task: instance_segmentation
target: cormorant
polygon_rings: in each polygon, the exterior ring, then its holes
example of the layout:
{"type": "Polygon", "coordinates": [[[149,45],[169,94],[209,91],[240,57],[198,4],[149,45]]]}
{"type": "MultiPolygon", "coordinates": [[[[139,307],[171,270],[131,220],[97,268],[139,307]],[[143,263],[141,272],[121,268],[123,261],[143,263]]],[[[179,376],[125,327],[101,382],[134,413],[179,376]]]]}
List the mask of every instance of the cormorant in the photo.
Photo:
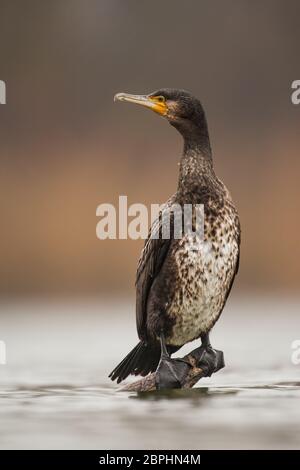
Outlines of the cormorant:
{"type": "MultiPolygon", "coordinates": [[[[190,341],[201,338],[203,350],[207,352],[208,370],[211,362],[211,374],[213,370],[213,351],[209,339],[209,333],[223,310],[239,266],[240,238],[240,225],[238,215],[229,192],[225,186],[217,177],[214,170],[208,128],[205,113],[200,101],[184,90],[170,89],[161,89],[148,95],[133,95],[122,93],[115,94],[115,100],[134,103],[151,109],[168,120],[182,135],[184,142],[183,154],[181,158],[177,191],[166,203],[162,212],[168,211],[175,202],[182,207],[186,204],[204,204],[204,236],[202,240],[184,232],[181,239],[177,239],[171,234],[170,239],[157,238],[148,236],[138,263],[136,279],[136,312],[137,330],[140,341],[137,345],[110,374],[112,380],[122,381],[130,374],[145,376],[149,373],[157,370],[157,388],[173,388],[180,387],[189,367],[182,359],[171,359],[171,354],[190,341]]],[[[161,233],[163,219],[160,215],[151,228],[161,233]]]]}

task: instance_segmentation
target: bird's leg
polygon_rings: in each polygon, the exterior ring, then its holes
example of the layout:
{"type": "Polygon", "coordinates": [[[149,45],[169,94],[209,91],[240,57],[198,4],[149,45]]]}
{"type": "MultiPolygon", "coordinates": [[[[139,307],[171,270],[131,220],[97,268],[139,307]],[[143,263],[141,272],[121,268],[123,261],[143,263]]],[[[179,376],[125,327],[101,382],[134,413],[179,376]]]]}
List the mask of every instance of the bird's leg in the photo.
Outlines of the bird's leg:
{"type": "Polygon", "coordinates": [[[205,334],[201,335],[201,341],[202,343],[200,347],[194,350],[191,354],[197,362],[197,367],[202,369],[204,373],[204,376],[210,376],[225,366],[223,352],[215,350],[211,346],[208,333],[205,334]]]}
{"type": "Polygon", "coordinates": [[[168,389],[181,388],[191,366],[188,362],[183,359],[171,359],[170,354],[168,353],[163,332],[161,332],[160,336],[161,352],[161,356],[159,364],[156,373],[156,388],[160,390],[163,389],[168,389]]]}
{"type": "Polygon", "coordinates": [[[201,335],[201,342],[203,347],[206,348],[211,348],[211,345],[209,335],[208,333],[201,335]]]}

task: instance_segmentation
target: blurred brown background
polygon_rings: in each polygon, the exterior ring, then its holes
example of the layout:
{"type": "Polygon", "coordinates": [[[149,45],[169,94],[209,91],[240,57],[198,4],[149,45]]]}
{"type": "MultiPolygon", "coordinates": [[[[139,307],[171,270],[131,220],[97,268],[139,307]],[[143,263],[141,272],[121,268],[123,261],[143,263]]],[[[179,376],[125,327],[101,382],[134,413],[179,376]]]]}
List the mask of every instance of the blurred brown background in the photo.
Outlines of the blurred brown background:
{"type": "Polygon", "coordinates": [[[7,84],[7,104],[0,107],[1,202],[0,286],[2,298],[29,295],[92,295],[133,291],[136,264],[143,241],[99,241],[96,237],[96,207],[103,202],[117,203],[119,195],[128,195],[129,203],[142,202],[147,204],[163,202],[176,188],[179,157],[182,145],[179,135],[158,116],[133,106],[113,104],[113,95],[117,92],[147,93],[161,87],[185,88],[201,99],[207,112],[217,173],[229,187],[239,209],[243,232],[239,289],[272,290],[298,290],[300,281],[299,242],[300,106],[291,105],[291,82],[299,78],[300,4],[298,0],[237,0],[141,2],[137,0],[62,0],[42,1],[0,0],[0,78],[7,84]]]}

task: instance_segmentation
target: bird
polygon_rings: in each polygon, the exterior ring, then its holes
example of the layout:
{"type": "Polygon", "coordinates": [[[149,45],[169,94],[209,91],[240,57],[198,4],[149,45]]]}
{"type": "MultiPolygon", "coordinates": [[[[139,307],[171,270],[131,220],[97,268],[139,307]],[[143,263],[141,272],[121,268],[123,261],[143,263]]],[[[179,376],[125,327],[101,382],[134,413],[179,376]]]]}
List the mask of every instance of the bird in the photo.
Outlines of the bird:
{"type": "Polygon", "coordinates": [[[180,133],[183,139],[183,150],[179,163],[179,174],[176,192],[165,203],[161,212],[153,224],[146,240],[138,263],[136,277],[136,323],[139,342],[108,376],[119,383],[131,375],[145,376],[150,373],[156,371],[157,388],[181,388],[188,366],[183,359],[170,357],[185,344],[197,339],[201,339],[201,347],[206,351],[212,351],[209,335],[211,330],[223,311],[239,267],[241,231],[238,213],[228,189],[215,173],[206,115],[201,102],[189,92],[179,89],[163,88],[147,95],[135,95],[124,93],[117,93],[113,100],[136,104],[151,110],[165,119],[180,133]],[[161,234],[163,226],[164,214],[174,215],[171,209],[175,205],[180,207],[201,205],[204,209],[203,232],[202,238],[197,234],[183,233],[181,237],[175,237],[171,229],[169,238],[163,238],[161,234]],[[154,232],[159,236],[151,236],[154,232]]]}

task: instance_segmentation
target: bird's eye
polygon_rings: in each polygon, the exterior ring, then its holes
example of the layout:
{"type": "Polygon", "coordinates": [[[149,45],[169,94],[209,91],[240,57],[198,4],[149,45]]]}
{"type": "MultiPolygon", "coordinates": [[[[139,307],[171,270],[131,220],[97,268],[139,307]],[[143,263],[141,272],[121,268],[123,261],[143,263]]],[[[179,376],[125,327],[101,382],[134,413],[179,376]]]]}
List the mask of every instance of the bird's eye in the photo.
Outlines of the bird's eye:
{"type": "Polygon", "coordinates": [[[165,97],[163,96],[159,96],[156,98],[158,102],[162,103],[165,102],[165,97]]]}

